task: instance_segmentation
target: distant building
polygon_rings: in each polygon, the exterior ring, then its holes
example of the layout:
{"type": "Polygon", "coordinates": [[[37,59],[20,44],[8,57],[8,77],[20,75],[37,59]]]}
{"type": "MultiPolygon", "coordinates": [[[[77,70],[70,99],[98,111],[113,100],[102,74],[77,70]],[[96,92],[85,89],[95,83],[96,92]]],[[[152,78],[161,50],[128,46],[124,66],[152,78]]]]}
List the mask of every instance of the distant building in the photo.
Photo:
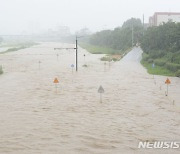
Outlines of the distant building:
{"type": "Polygon", "coordinates": [[[149,26],[158,26],[164,23],[166,23],[170,21],[172,22],[176,22],[176,23],[180,22],[180,11],[179,13],[177,12],[155,12],[153,16],[149,18],[149,26]]]}
{"type": "Polygon", "coordinates": [[[82,36],[86,36],[91,34],[91,31],[87,28],[83,28],[76,32],[76,35],[82,36]]]}
{"type": "Polygon", "coordinates": [[[48,31],[44,34],[50,37],[59,37],[57,38],[63,37],[67,37],[71,35],[70,30],[70,28],[66,26],[58,26],[55,30],[53,29],[48,29],[48,31]]]}
{"type": "Polygon", "coordinates": [[[69,36],[70,34],[70,28],[66,26],[58,26],[57,34],[60,36],[65,37],[65,36],[69,36]]]}

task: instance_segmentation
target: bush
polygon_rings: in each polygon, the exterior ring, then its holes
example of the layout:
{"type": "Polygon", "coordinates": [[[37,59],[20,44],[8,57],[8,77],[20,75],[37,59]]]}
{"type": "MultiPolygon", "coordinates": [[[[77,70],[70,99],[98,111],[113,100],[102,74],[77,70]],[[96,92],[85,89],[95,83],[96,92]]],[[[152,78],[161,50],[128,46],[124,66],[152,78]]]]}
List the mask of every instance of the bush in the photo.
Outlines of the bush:
{"type": "Polygon", "coordinates": [[[154,60],[152,59],[148,59],[147,62],[149,63],[153,63],[154,60]]]}
{"type": "Polygon", "coordinates": [[[180,68],[180,64],[169,63],[165,63],[167,64],[165,65],[167,69],[169,69],[171,71],[175,72],[179,70],[180,68]]]}
{"type": "Polygon", "coordinates": [[[149,52],[149,56],[153,59],[156,58],[160,58],[164,56],[166,54],[165,51],[159,50],[152,50],[149,52]]]}
{"type": "Polygon", "coordinates": [[[179,51],[175,53],[174,54],[172,58],[174,64],[175,63],[180,64],[180,51],[179,51]]]}
{"type": "Polygon", "coordinates": [[[158,59],[154,60],[155,64],[159,66],[164,66],[166,63],[166,61],[161,59],[158,59]]]}
{"type": "Polygon", "coordinates": [[[108,56],[104,57],[103,57],[99,60],[104,61],[111,61],[112,59],[108,56]]]}
{"type": "Polygon", "coordinates": [[[175,74],[176,77],[180,77],[180,70],[178,70],[175,74]]]}
{"type": "Polygon", "coordinates": [[[113,61],[118,61],[118,59],[116,58],[112,58],[113,61]]]}
{"type": "Polygon", "coordinates": [[[149,55],[145,53],[143,53],[142,57],[143,55],[143,60],[146,61],[149,59],[149,55]]]}
{"type": "Polygon", "coordinates": [[[85,63],[83,66],[84,67],[88,67],[85,63]]]}

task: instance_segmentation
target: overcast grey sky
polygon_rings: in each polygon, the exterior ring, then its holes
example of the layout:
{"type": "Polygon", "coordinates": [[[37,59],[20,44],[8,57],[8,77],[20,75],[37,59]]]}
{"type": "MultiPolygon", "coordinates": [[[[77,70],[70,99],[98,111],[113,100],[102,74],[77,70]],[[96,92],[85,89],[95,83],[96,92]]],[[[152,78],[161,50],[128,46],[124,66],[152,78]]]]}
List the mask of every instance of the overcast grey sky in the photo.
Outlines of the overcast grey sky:
{"type": "Polygon", "coordinates": [[[169,12],[167,11],[176,12],[180,12],[180,0],[0,0],[0,34],[19,34],[23,32],[35,32],[45,30],[50,28],[55,29],[59,25],[70,26],[71,32],[75,32],[75,31],[85,27],[89,28],[93,32],[103,29],[112,29],[116,27],[121,26],[124,21],[132,17],[138,18],[142,19],[143,13],[145,16],[145,22],[148,22],[148,18],[155,12],[169,12]]]}

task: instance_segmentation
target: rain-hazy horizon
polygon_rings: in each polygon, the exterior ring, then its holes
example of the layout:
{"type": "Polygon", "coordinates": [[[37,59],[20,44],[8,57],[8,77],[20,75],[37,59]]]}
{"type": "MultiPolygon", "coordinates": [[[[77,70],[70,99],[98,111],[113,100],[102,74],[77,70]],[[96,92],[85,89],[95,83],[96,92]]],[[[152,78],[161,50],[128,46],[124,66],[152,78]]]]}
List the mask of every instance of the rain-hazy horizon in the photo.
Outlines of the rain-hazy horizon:
{"type": "Polygon", "coordinates": [[[162,0],[153,0],[149,1],[139,0],[128,0],[124,1],[120,0],[25,0],[0,0],[0,11],[1,9],[0,17],[1,21],[0,28],[0,34],[25,34],[40,33],[48,30],[49,29],[57,29],[58,26],[65,26],[69,27],[72,33],[73,33],[83,28],[87,28],[93,32],[98,31],[104,29],[112,29],[122,25],[124,21],[128,19],[133,17],[142,19],[144,13],[145,19],[146,24],[150,16],[151,16],[156,12],[178,12],[180,9],[180,5],[177,5],[179,1],[177,0],[166,1],[162,0]]]}

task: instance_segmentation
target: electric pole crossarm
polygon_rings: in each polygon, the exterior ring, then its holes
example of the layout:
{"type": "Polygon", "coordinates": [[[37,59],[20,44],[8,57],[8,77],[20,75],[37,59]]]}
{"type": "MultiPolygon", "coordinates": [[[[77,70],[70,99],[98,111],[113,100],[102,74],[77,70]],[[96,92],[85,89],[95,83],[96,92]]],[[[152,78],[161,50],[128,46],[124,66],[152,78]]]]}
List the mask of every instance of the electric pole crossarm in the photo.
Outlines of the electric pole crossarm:
{"type": "Polygon", "coordinates": [[[64,50],[65,49],[66,50],[75,49],[77,48],[54,48],[54,50],[64,50]]]}
{"type": "Polygon", "coordinates": [[[78,40],[77,39],[82,37],[84,36],[78,36],[80,37],[76,36],[76,47],[74,48],[54,48],[54,50],[61,50],[66,49],[66,50],[70,49],[74,49],[76,52],[76,71],[78,71],[78,40]]]}

